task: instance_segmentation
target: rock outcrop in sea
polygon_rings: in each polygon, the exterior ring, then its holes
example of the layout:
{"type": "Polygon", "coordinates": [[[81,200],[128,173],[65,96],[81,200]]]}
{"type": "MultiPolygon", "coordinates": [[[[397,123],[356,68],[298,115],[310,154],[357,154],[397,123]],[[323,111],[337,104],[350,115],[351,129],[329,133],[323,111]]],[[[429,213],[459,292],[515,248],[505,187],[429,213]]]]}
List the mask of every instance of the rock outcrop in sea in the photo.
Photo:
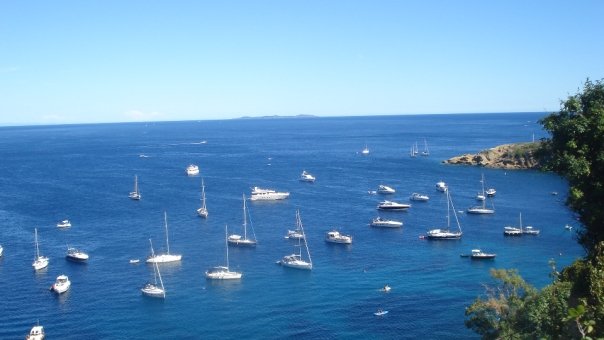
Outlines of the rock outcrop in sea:
{"type": "Polygon", "coordinates": [[[536,151],[540,148],[542,142],[529,142],[527,143],[519,143],[499,145],[490,149],[484,150],[476,154],[466,154],[448,159],[442,162],[448,164],[455,164],[481,166],[490,168],[513,169],[540,169],[541,163],[536,155],[536,151]]]}

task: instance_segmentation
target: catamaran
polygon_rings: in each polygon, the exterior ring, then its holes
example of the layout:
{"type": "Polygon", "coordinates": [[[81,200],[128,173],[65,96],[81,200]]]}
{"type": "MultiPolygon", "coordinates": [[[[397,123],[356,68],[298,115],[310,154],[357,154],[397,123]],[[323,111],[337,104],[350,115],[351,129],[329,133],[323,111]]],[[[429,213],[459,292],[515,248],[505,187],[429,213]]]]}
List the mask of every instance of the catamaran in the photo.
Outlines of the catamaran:
{"type": "Polygon", "coordinates": [[[458,219],[456,213],[452,200],[450,196],[449,190],[446,191],[447,199],[447,229],[432,229],[427,232],[426,238],[432,240],[447,240],[460,239],[462,235],[461,227],[458,219]],[[458,231],[450,231],[450,213],[452,209],[458,228],[458,231]]]}
{"type": "Polygon", "coordinates": [[[208,212],[206,205],[206,201],[205,190],[204,181],[202,177],[202,181],[201,190],[202,188],[201,197],[201,206],[197,211],[198,216],[205,218],[207,218],[209,213],[208,212]]]}
{"type": "MultiPolygon", "coordinates": [[[[306,241],[306,237],[298,238],[298,243],[296,247],[298,251],[293,253],[294,254],[284,256],[281,260],[277,262],[283,266],[297,269],[312,270],[312,262],[308,246],[306,241]],[[303,260],[302,256],[301,243],[303,239],[308,258],[308,261],[303,260]]],[[[304,231],[299,211],[297,209],[296,214],[296,223],[298,227],[304,235],[304,231]]]]}
{"type": "Polygon", "coordinates": [[[225,242],[226,262],[226,266],[218,266],[211,268],[204,273],[207,279],[225,280],[234,279],[240,279],[242,276],[242,272],[230,271],[229,266],[228,243],[227,238],[228,240],[228,228],[225,224],[225,242]]]}
{"type": "Polygon", "coordinates": [[[33,263],[32,264],[35,270],[40,270],[47,267],[49,263],[49,258],[44,256],[41,256],[39,251],[39,247],[37,233],[37,228],[35,228],[35,241],[36,251],[33,263]]]}
{"type": "Polygon", "coordinates": [[[247,220],[246,199],[243,193],[243,228],[244,234],[243,236],[236,234],[229,235],[227,239],[228,244],[239,246],[256,246],[257,240],[256,242],[255,233],[253,229],[253,224],[252,227],[252,232],[254,236],[254,239],[247,239],[247,220]]]}
{"type": "Polygon", "coordinates": [[[138,186],[138,182],[137,175],[135,175],[134,188],[134,190],[133,191],[129,193],[129,198],[131,198],[133,200],[140,200],[142,196],[141,195],[138,186]]]}
{"type": "Polygon", "coordinates": [[[180,261],[182,259],[182,255],[178,254],[170,254],[170,250],[168,233],[167,214],[168,213],[164,212],[165,230],[166,238],[166,242],[167,252],[164,254],[155,254],[154,252],[147,258],[146,263],[164,263],[180,261]]]}

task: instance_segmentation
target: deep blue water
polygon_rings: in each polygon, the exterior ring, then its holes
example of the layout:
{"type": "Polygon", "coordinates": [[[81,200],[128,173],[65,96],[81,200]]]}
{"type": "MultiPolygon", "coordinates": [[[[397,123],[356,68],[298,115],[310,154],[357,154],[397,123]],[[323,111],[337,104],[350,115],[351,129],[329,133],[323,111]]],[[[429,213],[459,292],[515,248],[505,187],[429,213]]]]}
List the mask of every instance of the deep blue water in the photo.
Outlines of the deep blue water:
{"type": "Polygon", "coordinates": [[[564,229],[564,224],[578,224],[564,205],[568,184],[555,174],[532,171],[511,171],[442,165],[444,159],[506,143],[528,141],[546,136],[537,122],[541,114],[490,114],[236,120],[0,128],[0,242],[5,250],[0,262],[0,339],[21,339],[39,319],[49,338],[126,339],[156,338],[175,339],[214,338],[476,338],[463,324],[465,307],[484,291],[483,283],[490,283],[489,268],[517,268],[530,283],[540,287],[550,283],[548,260],[552,258],[562,267],[583,254],[572,233],[564,229]],[[248,196],[252,185],[291,191],[289,200],[272,203],[247,202],[259,245],[254,249],[230,248],[230,266],[245,273],[240,282],[207,282],[202,273],[210,267],[224,263],[224,225],[237,232],[242,223],[242,193],[248,196]],[[445,196],[433,189],[439,179],[448,182],[457,211],[473,205],[482,172],[488,185],[497,188],[494,216],[459,215],[464,234],[461,241],[430,242],[418,238],[428,229],[444,226],[446,214],[445,196]],[[184,254],[181,264],[160,266],[168,296],[163,302],[141,296],[140,287],[153,278],[152,266],[128,264],[131,257],[143,260],[149,252],[148,237],[153,239],[156,251],[164,248],[163,211],[168,213],[172,252],[184,254]],[[429,203],[417,203],[407,212],[381,214],[405,221],[401,230],[382,230],[368,227],[368,222],[377,215],[376,204],[385,197],[367,194],[383,183],[397,189],[392,199],[404,202],[413,191],[430,194],[429,203]],[[300,209],[314,264],[312,273],[278,267],[274,262],[293,251],[293,242],[283,238],[288,228],[295,227],[295,209],[300,209]],[[187,177],[183,171],[190,162],[198,164],[205,182],[210,217],[206,220],[196,217],[200,194],[200,177],[187,177]],[[538,237],[503,238],[503,226],[517,223],[520,211],[524,222],[542,230],[538,237]],[[38,227],[41,252],[51,258],[48,269],[35,274],[31,266],[34,250],[34,227],[38,227]],[[333,227],[355,236],[351,246],[325,244],[323,234],[333,227]],[[74,264],[64,259],[67,244],[82,248],[92,256],[88,264],[74,264]],[[70,275],[72,290],[58,297],[47,290],[60,273],[70,275]],[[478,247],[499,254],[494,261],[479,262],[458,256],[478,247]],[[409,148],[416,140],[422,150],[424,137],[430,147],[431,157],[409,158],[409,148]],[[143,197],[139,202],[127,199],[136,173],[143,197]],[[304,168],[318,178],[313,185],[297,181],[304,168]],[[60,231],[55,224],[66,217],[72,221],[72,228],[60,231]],[[391,312],[378,319],[372,313],[380,307],[391,312]],[[365,143],[372,152],[367,157],[359,155],[365,143]],[[387,283],[393,290],[385,295],[378,289],[387,283]]]}

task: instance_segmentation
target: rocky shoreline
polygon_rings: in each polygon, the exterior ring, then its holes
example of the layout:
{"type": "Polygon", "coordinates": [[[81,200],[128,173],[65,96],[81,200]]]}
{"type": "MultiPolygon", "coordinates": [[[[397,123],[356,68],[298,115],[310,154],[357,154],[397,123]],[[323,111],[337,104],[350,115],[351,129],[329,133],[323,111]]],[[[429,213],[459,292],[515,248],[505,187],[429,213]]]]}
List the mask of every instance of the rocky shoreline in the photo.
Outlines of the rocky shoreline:
{"type": "Polygon", "coordinates": [[[541,163],[536,156],[536,151],[541,147],[541,142],[529,142],[527,143],[519,143],[499,145],[490,149],[484,150],[476,154],[466,154],[445,160],[443,163],[450,164],[481,166],[489,168],[512,169],[540,169],[541,163]]]}

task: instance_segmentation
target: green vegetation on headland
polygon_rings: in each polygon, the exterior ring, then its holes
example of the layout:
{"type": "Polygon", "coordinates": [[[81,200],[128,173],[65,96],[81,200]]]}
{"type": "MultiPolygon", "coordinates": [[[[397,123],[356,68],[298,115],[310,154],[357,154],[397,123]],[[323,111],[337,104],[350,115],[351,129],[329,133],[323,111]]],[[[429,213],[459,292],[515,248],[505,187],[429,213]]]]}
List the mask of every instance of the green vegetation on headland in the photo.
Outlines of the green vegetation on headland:
{"type": "Polygon", "coordinates": [[[564,101],[559,112],[551,114],[540,121],[546,131],[550,132],[551,138],[542,142],[537,150],[530,150],[540,161],[542,169],[554,171],[569,180],[570,192],[567,203],[579,216],[584,227],[578,232],[578,241],[586,251],[586,256],[559,272],[552,261],[552,283],[539,291],[524,281],[516,270],[492,269],[491,274],[498,284],[487,289],[486,296],[477,298],[466,310],[466,325],[486,339],[604,339],[604,174],[604,105],[604,82],[586,80],[582,91],[564,101]]]}

